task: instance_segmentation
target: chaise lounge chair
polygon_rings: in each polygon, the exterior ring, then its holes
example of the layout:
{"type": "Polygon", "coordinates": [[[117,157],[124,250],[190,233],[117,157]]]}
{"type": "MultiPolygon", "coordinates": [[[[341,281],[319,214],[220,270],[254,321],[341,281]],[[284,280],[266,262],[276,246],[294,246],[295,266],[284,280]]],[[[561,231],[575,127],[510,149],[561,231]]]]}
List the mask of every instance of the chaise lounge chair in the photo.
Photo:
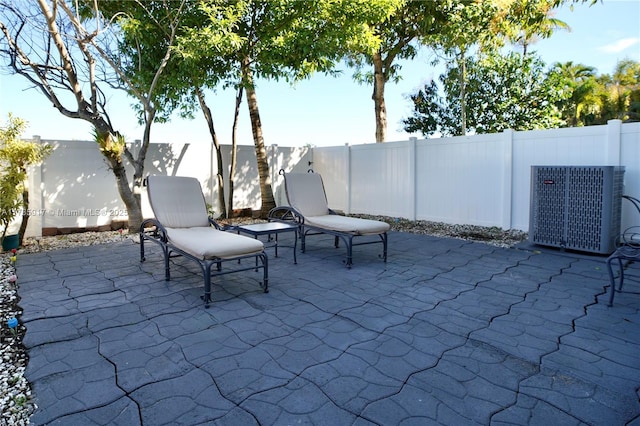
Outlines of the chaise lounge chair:
{"type": "Polygon", "coordinates": [[[200,184],[196,178],[168,176],[149,176],[147,180],[148,196],[155,218],[144,220],[140,228],[140,247],[141,263],[145,260],[144,241],[150,241],[159,245],[162,249],[164,257],[165,279],[170,281],[170,257],[181,255],[198,263],[204,276],[204,294],[202,298],[207,308],[211,301],[211,277],[235,272],[263,268],[263,280],[261,285],[265,293],[268,292],[268,262],[262,241],[225,231],[209,216],[200,184]],[[246,258],[256,258],[255,266],[247,267],[239,267],[222,271],[222,263],[233,260],[238,262],[246,258]],[[216,271],[211,270],[216,264],[216,271]]]}
{"type": "Polygon", "coordinates": [[[347,253],[346,264],[350,269],[353,259],[352,252],[353,246],[369,244],[381,243],[383,247],[382,259],[387,262],[387,247],[388,243],[387,232],[390,228],[389,224],[380,221],[343,216],[338,214],[329,208],[321,175],[312,172],[308,173],[285,173],[281,169],[280,174],[284,176],[286,194],[289,206],[283,206],[277,207],[270,212],[270,220],[292,221],[298,224],[301,241],[301,249],[304,254],[306,247],[306,239],[308,235],[327,234],[335,236],[335,248],[339,246],[339,238],[345,242],[347,253]],[[352,241],[357,237],[364,237],[356,243],[352,241]]]}

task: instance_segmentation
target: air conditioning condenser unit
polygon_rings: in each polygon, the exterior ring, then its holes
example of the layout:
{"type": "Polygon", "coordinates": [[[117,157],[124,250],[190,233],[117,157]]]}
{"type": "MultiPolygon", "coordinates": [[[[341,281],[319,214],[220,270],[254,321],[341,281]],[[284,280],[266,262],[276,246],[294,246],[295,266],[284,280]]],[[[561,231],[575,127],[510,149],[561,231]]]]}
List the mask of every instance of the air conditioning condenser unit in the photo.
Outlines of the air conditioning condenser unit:
{"type": "Polygon", "coordinates": [[[529,235],[529,242],[536,244],[602,254],[608,254],[614,251],[616,238],[619,236],[621,223],[621,207],[624,184],[624,167],[612,166],[531,166],[531,193],[529,235]]]}

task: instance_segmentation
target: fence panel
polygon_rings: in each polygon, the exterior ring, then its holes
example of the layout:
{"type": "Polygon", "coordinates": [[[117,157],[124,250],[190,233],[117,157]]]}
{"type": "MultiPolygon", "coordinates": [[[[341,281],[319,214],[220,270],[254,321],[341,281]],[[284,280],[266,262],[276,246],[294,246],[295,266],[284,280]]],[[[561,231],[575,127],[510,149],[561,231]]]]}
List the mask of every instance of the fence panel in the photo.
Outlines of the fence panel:
{"type": "MultiPolygon", "coordinates": [[[[624,193],[640,199],[640,123],[632,123],[623,125],[620,134],[620,165],[625,166],[625,188],[624,193]]],[[[630,203],[623,200],[622,221],[622,227],[625,229],[630,226],[636,226],[640,225],[640,215],[630,203]]]]}
{"type": "Polygon", "coordinates": [[[461,223],[488,226],[500,224],[505,194],[503,176],[506,165],[503,159],[503,134],[494,134],[471,137],[456,137],[433,141],[429,140],[419,141],[417,149],[417,175],[418,189],[416,193],[416,210],[418,219],[437,221],[448,223],[461,223]]]}
{"type": "MultiPolygon", "coordinates": [[[[309,167],[322,174],[330,207],[350,213],[362,213],[464,224],[471,224],[528,230],[529,216],[531,165],[625,165],[625,194],[640,198],[640,123],[628,123],[612,120],[609,125],[521,132],[508,131],[498,134],[349,146],[313,148],[293,148],[270,146],[267,150],[276,204],[286,204],[286,198],[278,169],[306,171],[309,167]]],[[[28,235],[38,235],[43,228],[90,227],[107,225],[124,211],[112,173],[93,142],[63,141],[43,141],[54,145],[53,154],[30,174],[31,208],[38,211],[30,220],[28,235]]],[[[210,144],[151,144],[145,165],[145,173],[194,176],[201,181],[205,195],[215,211],[222,211],[215,195],[218,190],[216,175],[218,166],[210,144]]],[[[233,208],[259,209],[261,201],[254,146],[239,146],[233,208]]],[[[638,214],[629,203],[623,203],[623,228],[638,223],[638,214]]],[[[225,191],[228,191],[230,146],[223,146],[225,191]]],[[[143,214],[150,216],[148,205],[143,203],[143,214]]]]}
{"type": "Polygon", "coordinates": [[[398,143],[360,145],[352,147],[351,152],[350,179],[350,190],[351,198],[348,212],[355,213],[366,213],[376,215],[384,215],[394,217],[409,217],[413,216],[414,184],[412,165],[414,159],[411,155],[410,142],[396,142],[398,143]]]}
{"type": "MultiPolygon", "coordinates": [[[[26,235],[40,235],[43,230],[50,232],[66,228],[88,228],[107,227],[114,220],[126,220],[126,209],[117,191],[114,176],[95,144],[88,141],[56,141],[35,139],[54,146],[52,154],[40,166],[32,168],[29,179],[31,191],[30,202],[31,215],[26,235]]],[[[145,175],[175,175],[195,177],[201,182],[205,198],[219,216],[222,209],[218,201],[217,160],[210,144],[177,143],[173,144],[155,144],[151,143],[145,161],[145,175]]],[[[261,202],[258,172],[254,146],[238,146],[233,209],[259,209],[261,202]]],[[[309,149],[271,146],[268,153],[271,171],[277,175],[278,168],[294,166],[307,157],[309,149]]],[[[228,200],[228,181],[231,146],[222,146],[224,174],[225,183],[225,199],[228,200]]],[[[141,196],[143,217],[153,216],[144,187],[141,196]]],[[[136,156],[139,142],[130,144],[130,148],[136,156]]],[[[276,178],[272,178],[275,192],[279,184],[276,178]]],[[[132,168],[128,167],[128,177],[132,177],[132,168]]]]}
{"type": "Polygon", "coordinates": [[[338,147],[314,148],[311,167],[313,170],[322,174],[325,189],[329,206],[333,209],[347,212],[349,209],[350,189],[349,184],[349,168],[351,147],[347,146],[336,146],[338,147]]]}
{"type": "Polygon", "coordinates": [[[40,212],[31,212],[30,223],[31,228],[77,228],[106,226],[113,220],[126,214],[116,187],[113,175],[94,142],[51,141],[54,150],[44,163],[35,170],[40,176],[40,186],[31,188],[30,199],[40,205],[40,212]]]}
{"type": "MultiPolygon", "coordinates": [[[[345,210],[356,213],[362,212],[451,223],[470,224],[525,230],[529,229],[530,179],[532,165],[625,165],[625,194],[640,198],[640,123],[623,123],[613,119],[608,125],[518,132],[508,131],[497,134],[425,140],[379,144],[314,149],[315,170],[323,174],[328,197],[345,210]]],[[[622,228],[638,223],[637,214],[629,203],[625,203],[622,218],[622,228]]]]}

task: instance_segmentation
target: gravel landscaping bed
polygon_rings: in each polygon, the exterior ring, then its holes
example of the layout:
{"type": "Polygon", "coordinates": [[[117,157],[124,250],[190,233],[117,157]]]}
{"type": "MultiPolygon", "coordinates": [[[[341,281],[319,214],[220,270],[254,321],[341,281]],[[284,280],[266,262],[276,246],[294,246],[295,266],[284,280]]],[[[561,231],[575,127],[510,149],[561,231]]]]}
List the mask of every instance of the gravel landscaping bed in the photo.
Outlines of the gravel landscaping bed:
{"type": "MultiPolygon", "coordinates": [[[[137,240],[137,235],[128,235],[125,231],[89,232],[48,237],[30,238],[25,239],[24,244],[16,253],[0,253],[0,292],[1,296],[0,315],[2,322],[0,329],[0,398],[2,409],[0,425],[29,425],[29,417],[36,408],[31,398],[31,392],[29,384],[23,375],[28,361],[27,354],[22,342],[26,328],[20,322],[21,310],[19,304],[19,276],[16,272],[14,265],[16,258],[27,253],[54,250],[71,247],[110,243],[128,238],[137,240]],[[17,326],[10,328],[14,318],[18,320],[17,326]]],[[[354,216],[385,221],[390,224],[393,231],[407,232],[477,241],[501,247],[510,247],[525,240],[527,236],[526,232],[468,225],[454,225],[425,221],[411,221],[404,219],[363,215],[354,216]]],[[[234,219],[233,223],[245,223],[258,221],[251,219],[234,219]]]]}

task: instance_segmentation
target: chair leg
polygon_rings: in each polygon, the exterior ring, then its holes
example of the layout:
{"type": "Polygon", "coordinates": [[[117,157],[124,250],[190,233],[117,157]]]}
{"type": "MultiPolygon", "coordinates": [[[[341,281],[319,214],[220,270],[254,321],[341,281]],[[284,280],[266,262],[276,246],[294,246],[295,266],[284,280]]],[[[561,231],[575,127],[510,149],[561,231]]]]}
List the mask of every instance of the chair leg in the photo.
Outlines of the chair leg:
{"type": "MultiPolygon", "coordinates": [[[[349,236],[348,238],[345,238],[345,243],[347,250],[347,260],[346,264],[347,268],[351,268],[352,264],[353,238],[353,236],[349,236]]],[[[336,240],[337,242],[337,238],[336,236],[336,240]]]]}
{"type": "Polygon", "coordinates": [[[607,265],[610,281],[610,286],[611,286],[608,306],[612,306],[616,290],[615,279],[613,272],[612,262],[617,259],[618,266],[619,284],[617,290],[618,292],[622,291],[623,286],[624,282],[624,266],[622,257],[612,257],[607,260],[607,265]]]}
{"type": "MultiPolygon", "coordinates": [[[[607,263],[608,272],[610,281],[610,294],[609,299],[608,306],[612,306],[615,294],[616,289],[615,288],[615,278],[613,273],[612,264],[613,258],[609,258],[606,263],[607,263]]],[[[622,271],[619,272],[622,274],[622,271]]],[[[620,260],[619,257],[618,260],[620,260]]]]}
{"type": "Polygon", "coordinates": [[[202,297],[203,302],[205,308],[209,308],[211,301],[212,301],[211,296],[211,267],[216,263],[211,263],[207,262],[205,266],[201,264],[201,268],[203,272],[204,284],[204,293],[202,297]]]}
{"type": "Polygon", "coordinates": [[[623,260],[622,258],[618,258],[619,274],[620,278],[620,282],[618,287],[618,291],[622,291],[623,286],[624,282],[624,267],[623,260]]]}
{"type": "Polygon", "coordinates": [[[297,252],[296,254],[297,248],[298,232],[297,228],[294,232],[294,239],[293,252],[294,264],[297,264],[297,252]]]}
{"type": "Polygon", "coordinates": [[[307,231],[302,228],[301,229],[300,233],[301,247],[301,252],[304,253],[305,253],[306,249],[306,233],[307,231]]]}
{"type": "Polygon", "coordinates": [[[170,251],[168,247],[164,246],[163,247],[165,270],[165,280],[168,281],[170,280],[170,263],[169,265],[170,257],[170,251]]]}
{"type": "Polygon", "coordinates": [[[263,285],[262,283],[263,291],[264,293],[268,293],[268,259],[266,253],[264,253],[264,252],[257,256],[260,258],[263,266],[263,285]]]}
{"type": "Polygon", "coordinates": [[[386,232],[383,234],[381,234],[381,236],[383,244],[383,259],[386,264],[387,261],[387,254],[388,240],[388,236],[386,232]]]}
{"type": "Polygon", "coordinates": [[[147,259],[145,259],[144,240],[142,233],[140,233],[140,262],[143,262],[147,259]]]}

